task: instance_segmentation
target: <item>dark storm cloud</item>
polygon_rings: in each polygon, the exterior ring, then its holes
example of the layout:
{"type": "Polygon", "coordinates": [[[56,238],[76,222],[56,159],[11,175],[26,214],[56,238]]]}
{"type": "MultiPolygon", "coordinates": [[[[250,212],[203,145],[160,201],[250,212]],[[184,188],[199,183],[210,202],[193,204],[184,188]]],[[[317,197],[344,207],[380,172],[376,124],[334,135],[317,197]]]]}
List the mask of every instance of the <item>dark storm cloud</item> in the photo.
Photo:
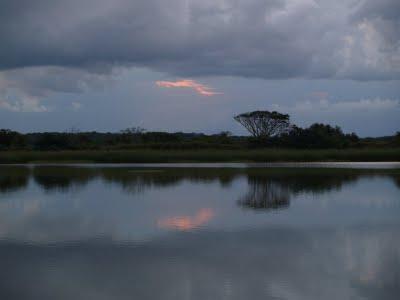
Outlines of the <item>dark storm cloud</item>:
{"type": "Polygon", "coordinates": [[[381,0],[377,1],[366,1],[362,2],[361,6],[355,15],[360,18],[367,17],[376,17],[386,19],[395,20],[399,23],[400,15],[400,2],[396,0],[381,0]]]}
{"type": "Polygon", "coordinates": [[[266,78],[290,78],[295,77],[318,78],[346,78],[366,80],[375,79],[400,79],[399,68],[399,29],[395,25],[399,23],[398,0],[374,1],[356,1],[350,0],[322,2],[310,0],[241,0],[237,1],[221,0],[172,0],[167,2],[159,0],[133,1],[122,0],[112,1],[78,0],[62,1],[40,0],[3,0],[0,7],[0,37],[2,44],[0,51],[0,68],[4,70],[36,66],[51,66],[80,68],[95,73],[114,66],[141,66],[181,76],[226,75],[266,78]]]}

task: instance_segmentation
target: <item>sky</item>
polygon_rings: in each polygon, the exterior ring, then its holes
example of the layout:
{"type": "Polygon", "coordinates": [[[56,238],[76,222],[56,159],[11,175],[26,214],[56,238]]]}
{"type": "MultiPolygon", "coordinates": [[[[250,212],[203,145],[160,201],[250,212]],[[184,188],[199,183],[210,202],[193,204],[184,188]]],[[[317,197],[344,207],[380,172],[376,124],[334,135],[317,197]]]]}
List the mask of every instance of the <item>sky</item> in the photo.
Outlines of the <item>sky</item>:
{"type": "Polygon", "coordinates": [[[214,133],[227,130],[237,134],[246,133],[233,119],[233,115],[254,110],[276,110],[290,115],[292,122],[300,126],[308,126],[316,121],[341,126],[345,132],[355,132],[361,136],[375,136],[390,135],[400,130],[400,0],[169,0],[0,0],[0,128],[8,128],[23,132],[81,130],[114,131],[137,126],[152,130],[214,133]]]}

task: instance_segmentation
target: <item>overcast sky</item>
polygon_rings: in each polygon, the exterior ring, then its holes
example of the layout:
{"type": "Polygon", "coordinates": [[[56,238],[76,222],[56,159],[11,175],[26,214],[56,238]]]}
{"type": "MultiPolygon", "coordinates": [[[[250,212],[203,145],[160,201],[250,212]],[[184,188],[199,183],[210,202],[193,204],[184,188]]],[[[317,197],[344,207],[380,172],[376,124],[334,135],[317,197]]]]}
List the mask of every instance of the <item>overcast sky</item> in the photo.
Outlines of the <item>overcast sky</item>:
{"type": "Polygon", "coordinates": [[[400,0],[167,0],[0,0],[0,127],[23,131],[44,131],[76,129],[85,130],[116,131],[127,127],[140,126],[150,130],[187,131],[215,133],[226,129],[239,134],[245,133],[232,117],[236,114],[257,109],[277,110],[291,115],[292,121],[301,126],[307,126],[314,122],[325,122],[341,126],[347,132],[354,131],[362,136],[390,135],[400,130],[400,0]]]}

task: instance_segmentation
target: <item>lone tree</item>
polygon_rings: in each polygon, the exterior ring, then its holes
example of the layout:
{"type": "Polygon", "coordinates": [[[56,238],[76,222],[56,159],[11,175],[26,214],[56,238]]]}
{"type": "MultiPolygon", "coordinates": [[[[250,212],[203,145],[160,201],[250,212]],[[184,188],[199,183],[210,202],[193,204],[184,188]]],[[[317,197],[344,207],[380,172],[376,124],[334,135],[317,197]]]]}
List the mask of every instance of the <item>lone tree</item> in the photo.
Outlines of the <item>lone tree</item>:
{"type": "Polygon", "coordinates": [[[288,131],[291,126],[289,120],[289,115],[280,113],[275,111],[254,111],[241,114],[234,117],[234,119],[247,129],[252,135],[254,137],[258,139],[266,139],[276,135],[279,135],[288,131]]]}

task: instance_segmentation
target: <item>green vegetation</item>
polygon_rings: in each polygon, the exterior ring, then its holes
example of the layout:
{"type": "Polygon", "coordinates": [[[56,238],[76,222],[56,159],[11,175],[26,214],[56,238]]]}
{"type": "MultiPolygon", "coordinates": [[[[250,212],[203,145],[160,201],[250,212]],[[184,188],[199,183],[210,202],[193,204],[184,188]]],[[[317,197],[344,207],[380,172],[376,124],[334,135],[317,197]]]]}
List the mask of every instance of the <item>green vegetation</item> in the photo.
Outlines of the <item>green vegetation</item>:
{"type": "Polygon", "coordinates": [[[63,162],[67,163],[76,162],[109,163],[155,163],[178,162],[280,162],[287,161],[294,162],[329,161],[400,161],[400,149],[336,149],[314,150],[272,149],[236,150],[170,150],[156,150],[146,149],[138,150],[110,151],[102,150],[82,151],[78,150],[74,151],[4,151],[0,152],[0,163],[23,163],[46,162],[63,162]]]}
{"type": "Polygon", "coordinates": [[[400,146],[400,133],[394,136],[375,138],[360,138],[354,134],[343,134],[340,128],[322,124],[314,124],[308,128],[304,129],[293,126],[290,131],[266,138],[239,136],[234,136],[227,132],[210,135],[195,133],[144,132],[136,129],[129,129],[116,133],[86,132],[51,132],[22,134],[11,130],[0,130],[0,151],[17,151],[21,150],[32,151],[89,150],[139,150],[143,149],[164,150],[202,150],[207,149],[236,150],[281,148],[288,149],[339,149],[356,148],[360,149],[371,148],[394,148],[400,146]]]}
{"type": "Polygon", "coordinates": [[[276,112],[262,111],[255,111],[234,116],[234,119],[248,130],[251,136],[233,136],[230,132],[208,135],[200,133],[189,133],[147,132],[139,127],[129,128],[116,133],[84,132],[79,131],[31,133],[24,134],[6,129],[0,129],[0,163],[59,162],[131,163],[172,162],[271,162],[294,161],[304,162],[313,161],[400,161],[400,131],[394,136],[375,138],[359,138],[355,133],[345,134],[340,127],[316,123],[307,128],[302,128],[290,123],[289,115],[276,112]]]}

